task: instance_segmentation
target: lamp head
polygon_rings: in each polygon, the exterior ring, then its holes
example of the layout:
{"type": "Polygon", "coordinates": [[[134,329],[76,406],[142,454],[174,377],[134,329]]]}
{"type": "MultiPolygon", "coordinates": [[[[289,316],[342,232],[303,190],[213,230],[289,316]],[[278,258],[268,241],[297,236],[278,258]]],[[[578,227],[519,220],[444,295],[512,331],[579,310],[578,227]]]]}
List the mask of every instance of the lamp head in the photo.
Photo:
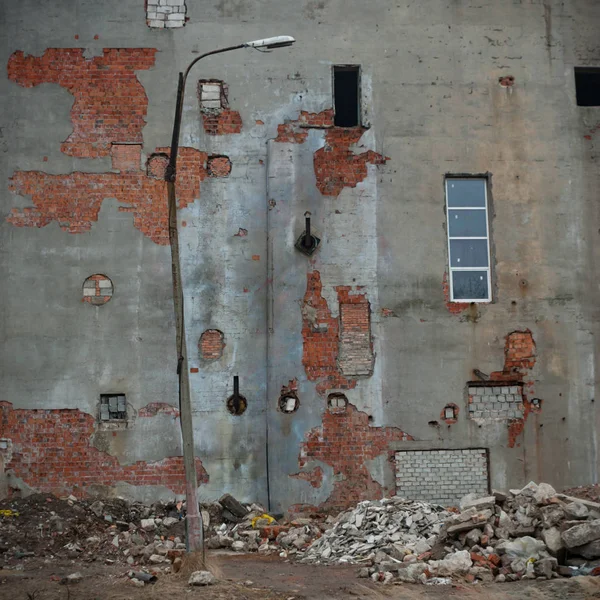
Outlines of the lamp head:
{"type": "Polygon", "coordinates": [[[294,37],[288,36],[277,36],[274,37],[258,40],[251,41],[244,44],[246,47],[271,49],[284,47],[291,46],[295,41],[294,37]]]}

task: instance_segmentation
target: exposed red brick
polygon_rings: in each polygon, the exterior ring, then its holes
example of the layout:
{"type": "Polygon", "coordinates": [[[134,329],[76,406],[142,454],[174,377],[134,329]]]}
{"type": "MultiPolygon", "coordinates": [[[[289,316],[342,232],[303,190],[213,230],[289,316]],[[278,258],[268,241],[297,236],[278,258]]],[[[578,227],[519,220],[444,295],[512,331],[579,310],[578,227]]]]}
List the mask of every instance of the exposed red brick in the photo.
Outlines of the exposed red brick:
{"type": "Polygon", "coordinates": [[[490,379],[494,381],[513,382],[517,380],[523,382],[523,397],[524,417],[520,419],[511,419],[508,424],[508,447],[513,448],[517,443],[517,438],[522,434],[528,415],[532,412],[540,412],[542,406],[533,406],[531,400],[534,394],[534,383],[531,372],[536,362],[536,345],[531,331],[527,329],[523,331],[514,331],[506,336],[504,353],[505,357],[503,370],[490,373],[490,379]]]}
{"type": "MultiPolygon", "coordinates": [[[[121,212],[132,212],[135,227],[156,243],[162,245],[169,245],[166,181],[145,174],[140,169],[136,172],[112,173],[77,173],[52,175],[37,171],[17,171],[9,181],[9,190],[17,194],[31,196],[34,207],[12,210],[6,221],[20,227],[43,227],[56,220],[62,229],[71,233],[82,233],[90,230],[93,222],[97,221],[102,202],[106,198],[115,198],[126,206],[118,208],[121,212]]],[[[207,154],[192,148],[184,147],[179,150],[177,183],[178,205],[182,209],[200,196],[200,184],[207,176],[206,167],[207,154]]],[[[164,156],[169,149],[159,148],[158,152],[164,156]]]]}
{"type": "Polygon", "coordinates": [[[229,109],[225,109],[220,112],[215,114],[207,113],[203,113],[202,115],[204,131],[209,135],[217,135],[238,134],[241,132],[243,123],[239,112],[229,109]]]}
{"type": "Polygon", "coordinates": [[[314,167],[317,183],[317,187],[323,195],[337,196],[344,187],[354,187],[367,177],[367,163],[374,164],[382,164],[386,162],[387,158],[371,150],[360,154],[356,154],[350,150],[350,146],[358,142],[366,130],[364,127],[348,128],[334,127],[334,113],[331,108],[318,113],[301,112],[298,119],[278,125],[278,134],[274,141],[285,143],[304,143],[308,136],[308,128],[319,128],[328,129],[325,139],[325,146],[314,153],[314,167]]]}
{"type": "Polygon", "coordinates": [[[451,301],[450,296],[450,288],[449,277],[447,272],[445,272],[443,278],[442,286],[445,303],[447,310],[453,314],[459,314],[469,308],[470,303],[459,302],[455,302],[451,301]]]}
{"type": "MultiPolygon", "coordinates": [[[[99,450],[90,444],[95,431],[95,420],[92,416],[77,409],[59,410],[31,409],[14,409],[10,402],[0,402],[0,437],[12,440],[13,450],[11,459],[5,469],[13,473],[31,487],[39,491],[61,495],[77,492],[81,495],[87,495],[90,486],[97,485],[111,486],[119,482],[125,482],[136,486],[163,485],[177,494],[185,493],[185,477],[182,457],[171,457],[155,462],[139,461],[130,465],[121,465],[117,458],[99,450]]],[[[196,458],[196,469],[199,484],[208,482],[208,476],[200,460],[196,458]]]]}
{"type": "Polygon", "coordinates": [[[310,113],[306,111],[301,111],[298,119],[288,121],[283,124],[278,125],[278,135],[273,141],[283,143],[303,143],[309,135],[307,129],[312,128],[328,128],[333,127],[334,115],[333,109],[329,109],[318,113],[310,113]]]}
{"type": "Polygon", "coordinates": [[[200,338],[199,344],[200,356],[205,360],[213,361],[221,358],[225,345],[223,332],[215,329],[210,329],[203,332],[200,338]]]}
{"type": "Polygon", "coordinates": [[[210,156],[207,161],[207,169],[209,177],[225,177],[229,176],[232,167],[231,162],[227,156],[210,156]]]}
{"type": "Polygon", "coordinates": [[[391,442],[412,440],[412,437],[395,427],[370,427],[366,413],[357,410],[355,406],[348,404],[346,412],[339,414],[333,414],[327,411],[323,415],[322,426],[310,430],[300,448],[299,463],[300,469],[312,461],[319,461],[332,466],[334,473],[334,481],[332,493],[322,506],[329,508],[344,509],[366,499],[377,499],[394,492],[385,489],[370,476],[366,463],[383,454],[388,454],[389,460],[393,460],[394,453],[388,449],[391,442]]]}
{"type": "Polygon", "coordinates": [[[314,155],[314,167],[318,189],[325,196],[337,196],[344,187],[355,187],[367,177],[367,164],[384,164],[387,159],[377,152],[369,150],[360,154],[356,154],[350,150],[350,145],[358,143],[366,129],[361,127],[347,129],[335,127],[329,130],[326,135],[324,147],[316,151],[314,155]]]}
{"type": "MultiPolygon", "coordinates": [[[[308,380],[317,382],[316,388],[319,394],[323,395],[328,389],[336,388],[341,389],[353,389],[356,385],[356,380],[346,377],[341,373],[338,363],[339,341],[339,320],[332,317],[331,312],[325,299],[322,295],[322,285],[319,271],[307,273],[307,288],[303,301],[303,325],[302,329],[303,343],[303,356],[302,361],[308,380]]],[[[350,287],[338,288],[338,296],[356,301],[366,301],[364,295],[356,296],[349,296],[350,287]]]]}
{"type": "Polygon", "coordinates": [[[141,152],[142,148],[141,144],[113,144],[111,148],[112,166],[113,170],[117,170],[123,172],[136,172],[140,171],[141,159],[141,152]]]}
{"type": "Polygon", "coordinates": [[[147,165],[147,175],[161,180],[165,180],[166,171],[169,161],[169,154],[153,154],[148,158],[147,165]]]}
{"type": "Polygon", "coordinates": [[[310,471],[305,471],[290,475],[291,478],[301,479],[307,481],[314,488],[320,488],[322,484],[323,478],[323,471],[321,467],[318,466],[310,471]]]}
{"type": "Polygon", "coordinates": [[[148,100],[143,87],[137,78],[135,71],[149,69],[154,65],[156,49],[140,48],[104,49],[102,56],[87,59],[83,56],[84,48],[48,48],[41,57],[27,56],[20,50],[12,54],[7,67],[9,79],[24,87],[31,87],[44,83],[55,83],[68,90],[75,98],[71,111],[71,120],[74,132],[61,144],[61,151],[71,156],[90,158],[109,155],[111,143],[142,143],[142,129],[145,124],[148,100]]]}
{"type": "Polygon", "coordinates": [[[139,410],[137,414],[138,417],[153,417],[159,414],[166,414],[174,417],[179,418],[180,414],[179,410],[175,407],[169,404],[161,402],[154,402],[147,405],[139,410]]]}

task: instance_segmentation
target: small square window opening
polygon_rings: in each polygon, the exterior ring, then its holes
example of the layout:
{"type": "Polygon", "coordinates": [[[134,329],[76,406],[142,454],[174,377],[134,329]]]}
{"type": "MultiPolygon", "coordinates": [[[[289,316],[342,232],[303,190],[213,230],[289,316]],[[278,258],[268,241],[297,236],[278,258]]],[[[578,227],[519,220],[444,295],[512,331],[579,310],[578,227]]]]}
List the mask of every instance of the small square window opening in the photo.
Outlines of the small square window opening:
{"type": "Polygon", "coordinates": [[[335,111],[334,120],[334,125],[340,127],[355,127],[360,125],[360,66],[334,66],[333,70],[334,104],[335,111]]]}
{"type": "Polygon", "coordinates": [[[600,67],[575,67],[575,82],[577,105],[582,106],[600,106],[600,67]]]}
{"type": "Polygon", "coordinates": [[[450,301],[455,302],[491,302],[491,283],[488,214],[487,178],[459,178],[447,177],[446,182],[446,201],[448,228],[448,246],[450,277],[450,301]]]}
{"type": "Polygon", "coordinates": [[[115,421],[127,421],[127,409],[126,396],[123,394],[102,394],[100,401],[100,422],[115,421]]]}

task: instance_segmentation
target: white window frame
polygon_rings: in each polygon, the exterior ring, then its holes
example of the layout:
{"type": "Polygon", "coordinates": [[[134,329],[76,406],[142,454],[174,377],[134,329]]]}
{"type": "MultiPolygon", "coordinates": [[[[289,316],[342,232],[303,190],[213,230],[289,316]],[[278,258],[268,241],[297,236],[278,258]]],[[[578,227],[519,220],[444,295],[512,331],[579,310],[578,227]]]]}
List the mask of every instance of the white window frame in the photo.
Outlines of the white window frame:
{"type": "Polygon", "coordinates": [[[491,275],[490,236],[488,202],[488,178],[475,176],[471,177],[467,176],[458,176],[447,175],[445,179],[446,211],[447,219],[447,243],[448,255],[449,277],[450,301],[454,303],[490,303],[492,299],[491,275]],[[451,264],[450,241],[459,239],[487,239],[487,267],[453,267],[451,264]],[[449,196],[448,191],[448,183],[454,180],[467,180],[481,180],[484,184],[484,207],[449,207],[448,200],[449,196]],[[486,237],[458,236],[450,237],[450,210],[484,210],[486,215],[486,237]],[[455,299],[453,287],[453,271],[487,271],[487,286],[488,294],[486,299],[455,299]]]}

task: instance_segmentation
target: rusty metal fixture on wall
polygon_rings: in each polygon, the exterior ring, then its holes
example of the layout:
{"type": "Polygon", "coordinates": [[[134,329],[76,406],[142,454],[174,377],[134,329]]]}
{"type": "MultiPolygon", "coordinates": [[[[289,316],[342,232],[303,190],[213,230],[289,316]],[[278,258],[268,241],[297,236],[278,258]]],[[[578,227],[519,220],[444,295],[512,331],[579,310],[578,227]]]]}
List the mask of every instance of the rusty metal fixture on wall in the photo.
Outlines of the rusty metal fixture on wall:
{"type": "Polygon", "coordinates": [[[305,231],[300,236],[296,242],[295,246],[297,250],[310,257],[317,249],[321,240],[312,234],[311,229],[311,214],[308,210],[305,214],[305,231]]]}

